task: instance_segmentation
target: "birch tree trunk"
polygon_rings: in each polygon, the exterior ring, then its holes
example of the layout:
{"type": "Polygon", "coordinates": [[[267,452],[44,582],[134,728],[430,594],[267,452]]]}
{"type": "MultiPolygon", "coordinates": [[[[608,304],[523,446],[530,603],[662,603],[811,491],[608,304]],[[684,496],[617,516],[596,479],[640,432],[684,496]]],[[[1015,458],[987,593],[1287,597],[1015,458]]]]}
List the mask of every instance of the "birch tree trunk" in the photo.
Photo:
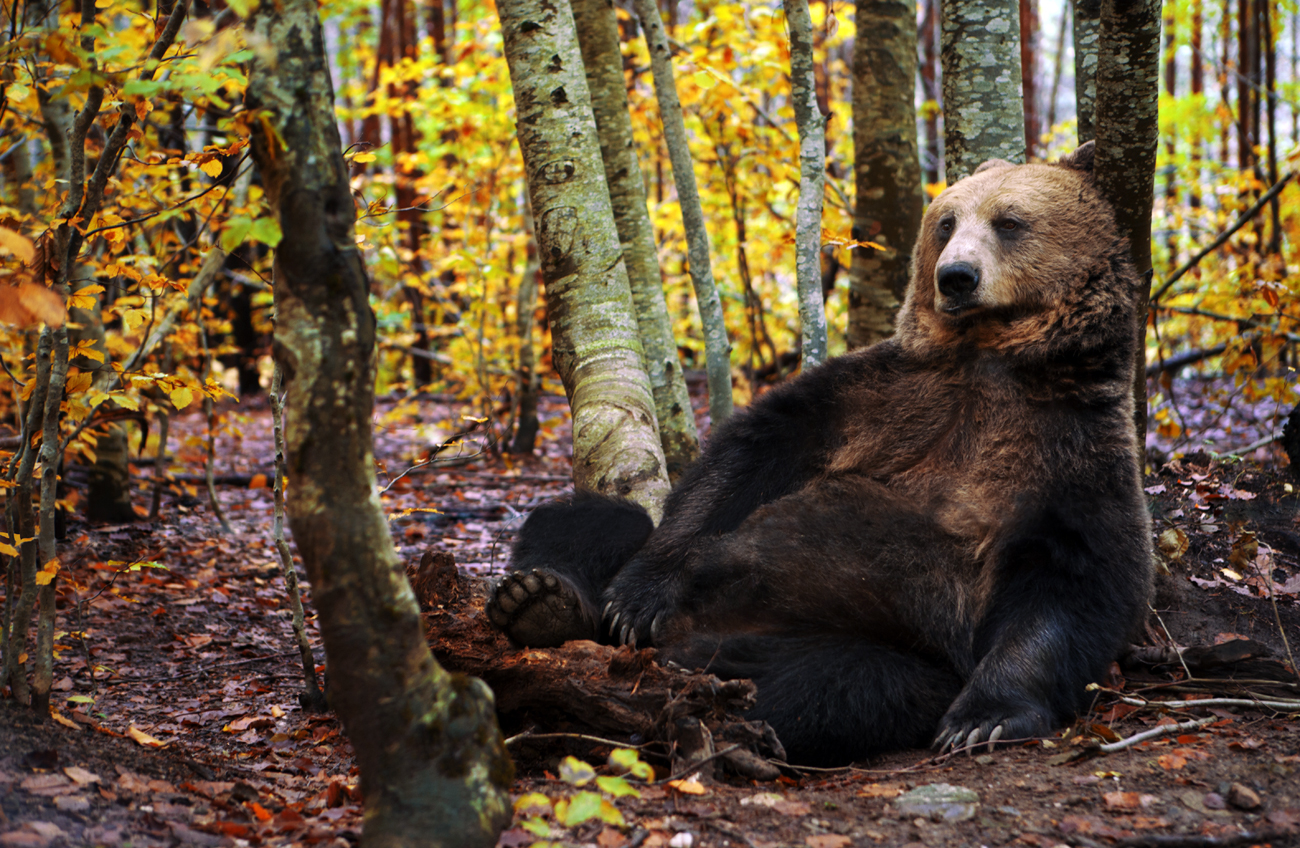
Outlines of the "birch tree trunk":
{"type": "Polygon", "coordinates": [[[1073,41],[1075,60],[1075,78],[1077,121],[1077,138],[1080,145],[1096,138],[1095,116],[1097,93],[1097,77],[1101,31],[1100,24],[1101,0],[1073,0],[1073,41]]]}
{"type": "Polygon", "coordinates": [[[1137,350],[1134,372],[1135,425],[1140,450],[1144,454],[1146,419],[1145,338],[1152,276],[1151,233],[1155,165],[1158,142],[1158,106],[1161,12],[1161,0],[1102,0],[1096,111],[1097,144],[1095,166],[1098,188],[1114,209],[1119,232],[1129,240],[1130,256],[1143,284],[1134,294],[1137,309],[1137,350]]]}
{"type": "Polygon", "coordinates": [[[856,182],[853,239],[879,244],[884,250],[857,246],[852,251],[847,342],[850,349],[867,346],[892,335],[894,320],[908,281],[911,253],[920,225],[923,203],[915,107],[915,84],[917,64],[916,0],[857,0],[856,28],[864,37],[855,38],[853,76],[854,167],[856,182]]]}
{"type": "Polygon", "coordinates": [[[1019,6],[1017,0],[946,0],[942,4],[942,39],[943,97],[946,175],[949,185],[973,172],[980,163],[995,158],[1017,163],[1024,162],[1024,114],[1022,97],[1019,40],[1019,6]]]}
{"type": "Polygon", "coordinates": [[[729,417],[733,409],[730,367],[730,343],[727,336],[721,303],[712,274],[708,237],[695,179],[694,167],[686,137],[682,108],[677,93],[671,61],[671,52],[655,0],[633,0],[634,9],[641,22],[645,35],[666,144],[668,148],[688,246],[689,269],[696,295],[705,341],[711,423],[716,426],[729,417]]]}
{"type": "Polygon", "coordinates": [[[637,157],[623,71],[617,20],[611,0],[571,0],[595,119],[614,218],[625,260],[649,380],[653,396],[669,480],[675,480],[699,454],[699,439],[664,294],[653,229],[647,209],[644,185],[637,157]]]}
{"type": "Polygon", "coordinates": [[[552,336],[552,359],[565,387],[573,415],[573,469],[575,486],[631,499],[645,507],[657,521],[669,488],[650,385],[642,363],[642,350],[620,242],[614,223],[586,79],[570,5],[549,0],[504,0],[497,5],[517,110],[517,129],[530,192],[552,336]]]}
{"type": "Polygon", "coordinates": [[[796,211],[796,266],[801,328],[801,368],[806,371],[824,361],[827,356],[827,334],[820,264],[821,230],[825,175],[825,120],[817,101],[814,65],[812,24],[807,0],[784,0],[790,42],[792,95],[800,141],[800,191],[796,211]]]}
{"type": "Polygon", "coordinates": [[[497,728],[492,693],[477,679],[449,675],[435,662],[425,640],[418,607],[393,548],[375,484],[371,426],[375,321],[368,302],[369,284],[354,238],[355,211],[335,120],[333,96],[316,4],[310,0],[261,4],[246,25],[262,46],[251,62],[246,105],[264,116],[253,132],[253,153],[261,171],[267,200],[285,233],[274,261],[277,360],[289,381],[285,443],[289,483],[288,512],[293,534],[311,583],[329,668],[329,697],[355,750],[365,798],[364,846],[491,846],[511,816],[508,788],[514,772],[497,728]]]}

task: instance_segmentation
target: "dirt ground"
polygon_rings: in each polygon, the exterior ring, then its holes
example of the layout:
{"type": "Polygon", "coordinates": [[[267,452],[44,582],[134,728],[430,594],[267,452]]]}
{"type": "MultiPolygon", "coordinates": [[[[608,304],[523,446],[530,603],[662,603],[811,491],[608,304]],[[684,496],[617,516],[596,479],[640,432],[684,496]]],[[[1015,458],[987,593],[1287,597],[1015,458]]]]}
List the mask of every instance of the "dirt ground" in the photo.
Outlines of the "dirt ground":
{"type": "MultiPolygon", "coordinates": [[[[565,782],[564,756],[575,755],[603,771],[611,746],[568,737],[525,752],[516,789],[523,805],[499,845],[690,846],[1157,846],[1300,845],[1300,707],[1300,680],[1287,651],[1300,653],[1300,480],[1279,465],[1229,462],[1196,453],[1165,465],[1146,480],[1156,523],[1156,546],[1170,573],[1161,577],[1147,640],[1153,644],[1213,646],[1247,638],[1272,656],[1192,677],[1177,664],[1115,670],[1088,716],[1050,740],[935,760],[927,751],[904,751],[836,771],[784,769],[781,779],[764,783],[721,774],[672,775],[649,747],[642,752],[662,782],[639,786],[639,797],[605,795],[604,815],[575,824],[579,796],[594,789],[565,782]],[[1104,753],[1097,746],[1194,718],[1211,722],[1104,753]],[[1144,700],[1230,698],[1254,703],[1167,708],[1123,704],[1120,696],[1144,700]]],[[[308,713],[298,704],[302,672],[293,648],[283,581],[270,539],[270,492],[256,478],[269,470],[269,416],[261,406],[227,409],[217,471],[233,483],[218,490],[235,533],[219,533],[201,488],[182,480],[165,496],[161,521],[106,527],[69,524],[53,719],[39,722],[9,698],[0,699],[0,846],[349,845],[360,840],[360,798],[349,746],[332,716],[308,713]]],[[[545,453],[525,461],[494,458],[468,443],[457,460],[405,476],[384,494],[400,552],[412,564],[427,550],[449,551],[467,571],[482,576],[501,571],[514,528],[530,508],[564,490],[568,478],[562,398],[546,402],[545,453]]],[[[377,452],[393,477],[450,436],[462,408],[437,400],[384,406],[378,416],[377,452]]],[[[203,421],[195,415],[176,422],[171,445],[177,475],[198,472],[203,421]]],[[[141,467],[139,504],[147,504],[150,468],[141,467]]]]}

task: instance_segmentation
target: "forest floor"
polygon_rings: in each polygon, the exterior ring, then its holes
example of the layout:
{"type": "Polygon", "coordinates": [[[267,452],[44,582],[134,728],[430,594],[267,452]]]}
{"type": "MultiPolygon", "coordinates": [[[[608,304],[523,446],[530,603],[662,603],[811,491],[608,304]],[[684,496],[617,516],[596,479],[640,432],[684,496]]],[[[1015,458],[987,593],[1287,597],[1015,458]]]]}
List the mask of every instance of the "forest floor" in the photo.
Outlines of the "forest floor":
{"type": "MultiPolygon", "coordinates": [[[[335,717],[301,709],[302,672],[293,644],[283,580],[271,538],[270,412],[257,403],[227,407],[217,453],[218,493],[234,532],[221,534],[200,485],[180,481],[165,495],[160,519],[106,527],[70,522],[64,545],[54,720],[37,721],[9,698],[0,700],[0,846],[353,845],[361,835],[360,796],[350,748],[335,717]]],[[[1132,697],[1300,697],[1300,678],[1269,686],[1253,680],[1243,666],[1236,679],[1199,681],[1168,667],[1106,681],[1092,712],[1059,736],[988,753],[935,758],[927,751],[903,751],[840,770],[784,770],[781,779],[764,783],[721,775],[639,787],[639,797],[607,798],[619,813],[567,827],[552,803],[576,794],[559,762],[572,753],[600,768],[610,749],[572,738],[520,764],[517,795],[530,797],[499,845],[530,846],[543,834],[557,843],[599,846],[812,846],[1157,846],[1300,845],[1300,710],[1224,705],[1167,709],[1121,705],[1117,692],[1132,697]],[[1102,754],[1095,746],[1190,717],[1213,723],[1102,754]]],[[[1229,463],[1197,453],[1166,465],[1146,481],[1169,574],[1160,580],[1151,631],[1153,643],[1207,646],[1250,638],[1284,662],[1300,643],[1300,480],[1273,464],[1229,463]]],[[[569,485],[564,399],[547,398],[539,455],[519,460],[475,449],[473,438],[391,485],[383,496],[401,556],[412,565],[428,550],[450,552],[463,569],[483,577],[502,571],[514,531],[528,510],[569,485]]],[[[462,405],[428,400],[383,403],[376,414],[377,455],[391,479],[444,443],[461,426],[462,405]]],[[[195,415],[178,417],[172,432],[173,473],[191,475],[201,472],[204,421],[195,415]]],[[[152,468],[140,467],[138,505],[147,504],[152,468]]]]}

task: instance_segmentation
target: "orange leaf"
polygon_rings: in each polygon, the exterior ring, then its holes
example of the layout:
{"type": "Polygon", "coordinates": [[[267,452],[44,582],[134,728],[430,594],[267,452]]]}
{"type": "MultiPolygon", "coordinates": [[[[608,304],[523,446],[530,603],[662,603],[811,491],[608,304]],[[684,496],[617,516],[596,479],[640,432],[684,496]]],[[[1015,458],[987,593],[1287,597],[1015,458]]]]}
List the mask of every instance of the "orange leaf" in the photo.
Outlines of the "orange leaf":
{"type": "Polygon", "coordinates": [[[247,806],[250,808],[259,821],[265,822],[270,820],[274,817],[272,813],[256,802],[249,802],[247,806]]]}
{"type": "Polygon", "coordinates": [[[8,228],[0,227],[0,248],[6,249],[15,254],[22,263],[31,263],[35,257],[35,248],[31,240],[8,228]]]}
{"type": "Polygon", "coordinates": [[[694,777],[689,779],[669,781],[667,785],[681,793],[695,795],[703,795],[708,792],[703,785],[694,777]]]}
{"type": "Polygon", "coordinates": [[[264,474],[256,474],[251,478],[249,486],[250,489],[263,489],[268,488],[267,476],[264,474]]]}
{"type": "Polygon", "coordinates": [[[53,327],[61,327],[66,318],[66,313],[62,300],[57,294],[43,286],[29,282],[23,282],[16,285],[0,285],[0,323],[22,326],[43,322],[53,327]]]}

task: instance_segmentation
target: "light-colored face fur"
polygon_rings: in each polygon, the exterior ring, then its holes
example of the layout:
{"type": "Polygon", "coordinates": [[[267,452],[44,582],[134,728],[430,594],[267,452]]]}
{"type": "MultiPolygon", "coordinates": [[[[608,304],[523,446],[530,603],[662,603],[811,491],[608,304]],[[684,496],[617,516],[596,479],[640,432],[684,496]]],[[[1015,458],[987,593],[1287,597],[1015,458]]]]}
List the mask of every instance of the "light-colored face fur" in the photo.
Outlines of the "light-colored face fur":
{"type": "MultiPolygon", "coordinates": [[[[1094,190],[1091,175],[1070,156],[1058,164],[1012,165],[997,159],[983,164],[975,173],[948,188],[934,200],[924,216],[916,250],[911,284],[899,325],[905,343],[910,336],[931,345],[971,344],[981,348],[1013,348],[1042,335],[1049,326],[1060,330],[1060,315],[1078,307],[1090,313],[1101,305],[1094,290],[1083,299],[1082,290],[1114,252],[1118,239],[1111,211],[1094,190]]],[[[1124,293],[1108,292],[1103,302],[1124,293]]]]}

